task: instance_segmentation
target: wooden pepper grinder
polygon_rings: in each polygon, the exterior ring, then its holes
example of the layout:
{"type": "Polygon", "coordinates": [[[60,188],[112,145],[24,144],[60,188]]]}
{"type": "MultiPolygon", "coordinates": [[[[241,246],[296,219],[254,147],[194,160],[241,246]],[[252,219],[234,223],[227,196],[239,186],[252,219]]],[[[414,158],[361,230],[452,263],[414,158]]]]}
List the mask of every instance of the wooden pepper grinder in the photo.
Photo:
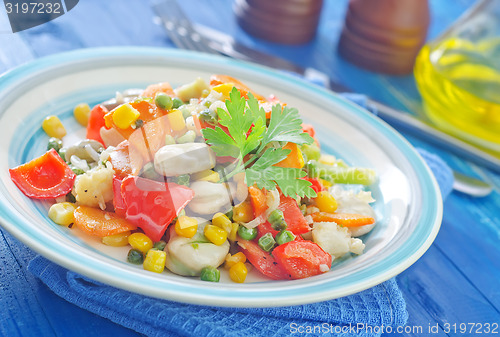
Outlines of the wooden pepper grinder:
{"type": "Polygon", "coordinates": [[[347,60],[363,68],[377,72],[394,75],[404,75],[412,72],[416,56],[425,42],[430,19],[428,0],[350,0],[338,47],[339,54],[347,60]]]}
{"type": "Polygon", "coordinates": [[[234,0],[233,9],[237,19],[238,24],[247,32],[259,38],[274,42],[293,45],[306,43],[313,39],[316,33],[322,7],[323,0],[234,0]]]}

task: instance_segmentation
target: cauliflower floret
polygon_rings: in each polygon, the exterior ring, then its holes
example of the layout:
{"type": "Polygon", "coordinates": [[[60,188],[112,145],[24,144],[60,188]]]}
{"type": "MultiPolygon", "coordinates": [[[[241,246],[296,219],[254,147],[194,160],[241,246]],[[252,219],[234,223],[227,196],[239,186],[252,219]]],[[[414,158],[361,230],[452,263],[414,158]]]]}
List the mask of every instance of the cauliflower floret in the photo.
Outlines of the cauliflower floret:
{"type": "Polygon", "coordinates": [[[112,168],[100,166],[85,173],[77,177],[73,190],[76,200],[79,204],[91,207],[99,207],[104,210],[106,207],[106,202],[113,201],[113,190],[112,181],[114,172],[112,168]]]}
{"type": "Polygon", "coordinates": [[[352,238],[347,228],[339,226],[333,222],[315,222],[313,226],[312,235],[313,241],[319,245],[323,250],[330,254],[334,258],[339,258],[349,252],[360,255],[363,251],[365,246],[361,240],[356,238],[352,238]]]}

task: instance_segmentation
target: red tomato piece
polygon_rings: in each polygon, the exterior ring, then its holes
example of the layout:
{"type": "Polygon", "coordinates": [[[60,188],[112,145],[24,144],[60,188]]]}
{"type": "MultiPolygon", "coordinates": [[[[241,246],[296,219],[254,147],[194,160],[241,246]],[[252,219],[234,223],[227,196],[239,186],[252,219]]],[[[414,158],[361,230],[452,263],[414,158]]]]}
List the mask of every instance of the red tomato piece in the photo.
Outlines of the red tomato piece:
{"type": "Polygon", "coordinates": [[[239,239],[238,244],[241,250],[245,255],[248,260],[259,272],[268,277],[275,280],[283,280],[291,278],[284,268],[280,265],[270,253],[264,251],[259,247],[257,243],[253,241],[250,241],[239,239]]]}
{"type": "Polygon", "coordinates": [[[91,111],[90,114],[87,126],[87,131],[86,138],[98,141],[104,145],[104,142],[101,137],[100,132],[101,128],[105,126],[105,122],[104,117],[108,112],[107,108],[102,105],[95,105],[91,111]]]}
{"type": "Polygon", "coordinates": [[[320,246],[313,242],[305,240],[301,241],[293,241],[280,245],[273,250],[273,255],[278,263],[283,266],[287,273],[291,275],[292,279],[301,279],[327,272],[331,266],[332,260],[331,255],[325,252],[320,246]]]}
{"type": "Polygon", "coordinates": [[[317,193],[321,191],[324,191],[325,189],[323,185],[321,183],[317,178],[313,178],[305,177],[304,178],[300,178],[309,181],[313,185],[309,186],[317,193]]]}
{"type": "MultiPolygon", "coordinates": [[[[281,195],[280,198],[280,203],[278,207],[284,214],[284,218],[288,226],[287,229],[296,235],[304,234],[310,231],[310,228],[301,211],[296,201],[292,198],[281,195]]],[[[279,232],[271,228],[271,224],[267,221],[258,226],[258,238],[269,232],[274,236],[279,232]]]]}
{"type": "Polygon", "coordinates": [[[142,229],[146,235],[154,241],[159,241],[170,223],[194,196],[194,191],[186,186],[155,181],[139,177],[129,176],[122,181],[121,188],[121,192],[125,207],[125,218],[142,229]]]}
{"type": "Polygon", "coordinates": [[[76,175],[53,148],[41,156],[29,162],[9,170],[11,178],[15,185],[28,197],[38,199],[45,199],[56,198],[65,195],[71,191],[76,175]]]}
{"type": "Polygon", "coordinates": [[[318,140],[315,135],[316,133],[313,126],[310,124],[302,123],[302,126],[303,132],[308,133],[314,140],[315,144],[319,147],[320,145],[318,140]]]}

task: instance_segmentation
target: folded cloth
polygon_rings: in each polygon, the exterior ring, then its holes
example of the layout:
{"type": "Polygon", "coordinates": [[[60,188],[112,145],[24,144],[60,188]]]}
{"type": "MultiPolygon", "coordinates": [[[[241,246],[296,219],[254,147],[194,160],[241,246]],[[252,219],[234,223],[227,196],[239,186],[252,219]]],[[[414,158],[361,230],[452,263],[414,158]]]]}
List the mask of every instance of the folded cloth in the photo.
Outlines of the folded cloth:
{"type": "Polygon", "coordinates": [[[149,336],[211,336],[288,336],[296,332],[305,332],[309,329],[316,329],[314,333],[300,333],[305,336],[380,336],[376,329],[382,326],[395,328],[405,324],[408,318],[404,300],[395,280],[392,279],[365,291],[346,297],[314,304],[272,308],[226,308],[192,305],[157,299],[114,288],[69,271],[39,256],[30,262],[28,269],[58,295],[70,302],[119,324],[149,336]],[[372,326],[373,334],[370,328],[357,330],[361,325],[365,327],[372,326]]]}
{"type": "MultiPolygon", "coordinates": [[[[185,304],[153,298],[114,288],[67,270],[39,256],[30,261],[28,269],[58,295],[70,302],[119,324],[149,336],[288,336],[297,333],[304,336],[380,336],[382,326],[395,328],[405,324],[408,318],[405,302],[394,278],[374,287],[356,294],[333,300],[305,305],[271,308],[226,308],[185,304]]],[[[420,153],[434,172],[444,198],[450,192],[452,179],[451,170],[437,157],[421,149],[420,153]]],[[[349,99],[363,106],[364,95],[349,95],[349,99]]]]}

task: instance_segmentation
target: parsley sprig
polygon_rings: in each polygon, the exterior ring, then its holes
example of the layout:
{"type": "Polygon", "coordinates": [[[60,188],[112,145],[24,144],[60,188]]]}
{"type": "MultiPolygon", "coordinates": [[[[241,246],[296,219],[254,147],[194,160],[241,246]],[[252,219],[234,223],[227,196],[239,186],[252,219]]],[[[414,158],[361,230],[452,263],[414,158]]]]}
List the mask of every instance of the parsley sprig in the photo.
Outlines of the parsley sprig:
{"type": "Polygon", "coordinates": [[[248,100],[243,97],[237,89],[233,88],[230,94],[230,99],[225,102],[227,110],[218,108],[219,124],[227,128],[227,132],[217,125],[214,129],[206,128],[202,130],[204,138],[218,156],[230,156],[236,159],[236,164],[231,172],[227,173],[223,179],[227,180],[237,173],[245,171],[245,178],[248,186],[256,184],[258,188],[263,188],[270,190],[279,187],[285,196],[315,197],[316,194],[307,180],[299,179],[307,175],[303,170],[296,168],[287,168],[272,166],[286,158],[291,151],[280,147],[280,143],[290,142],[298,144],[311,144],[314,139],[302,131],[302,121],[296,108],[283,107],[279,104],[273,106],[268,127],[266,124],[266,114],[255,97],[250,92],[248,100]]]}

